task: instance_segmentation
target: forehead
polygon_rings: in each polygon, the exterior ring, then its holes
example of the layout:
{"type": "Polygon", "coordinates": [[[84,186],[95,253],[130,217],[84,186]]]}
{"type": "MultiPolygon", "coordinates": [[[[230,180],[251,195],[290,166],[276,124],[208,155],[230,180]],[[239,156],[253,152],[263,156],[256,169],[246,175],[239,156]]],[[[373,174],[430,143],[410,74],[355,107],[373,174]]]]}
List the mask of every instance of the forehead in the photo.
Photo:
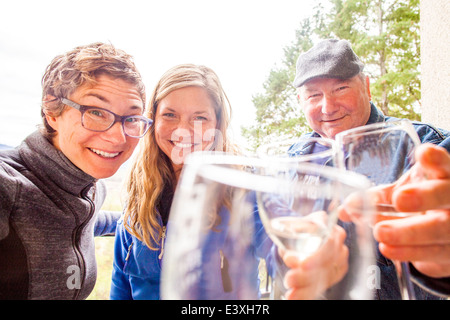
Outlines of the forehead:
{"type": "Polygon", "coordinates": [[[87,83],[77,88],[71,96],[75,96],[79,98],[99,100],[108,103],[113,103],[117,101],[123,101],[141,108],[143,108],[144,101],[136,85],[130,82],[120,78],[116,78],[105,75],[97,77],[95,82],[87,83]]]}
{"type": "Polygon", "coordinates": [[[214,110],[214,106],[213,101],[209,95],[206,89],[201,87],[191,86],[174,90],[167,94],[159,103],[159,109],[168,108],[180,110],[187,109],[193,109],[205,111],[209,111],[214,110]]]}
{"type": "Polygon", "coordinates": [[[315,90],[319,88],[324,87],[333,86],[345,83],[349,83],[353,81],[354,78],[346,79],[326,78],[315,78],[305,83],[300,89],[301,90],[307,91],[311,90],[315,90]]]}

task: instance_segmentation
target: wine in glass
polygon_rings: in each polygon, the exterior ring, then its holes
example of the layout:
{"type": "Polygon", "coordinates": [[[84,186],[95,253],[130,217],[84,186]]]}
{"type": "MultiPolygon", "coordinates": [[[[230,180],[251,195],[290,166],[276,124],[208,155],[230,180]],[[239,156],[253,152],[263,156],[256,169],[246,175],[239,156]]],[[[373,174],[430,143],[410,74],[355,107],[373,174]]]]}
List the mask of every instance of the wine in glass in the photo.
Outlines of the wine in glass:
{"type": "MultiPolygon", "coordinates": [[[[365,175],[370,179],[373,185],[381,186],[391,184],[395,182],[405,173],[411,168],[414,163],[414,154],[416,147],[420,144],[420,140],[411,123],[407,120],[398,120],[372,124],[347,130],[336,135],[336,141],[339,147],[338,158],[339,167],[365,175]]],[[[408,262],[400,262],[400,265],[396,267],[402,299],[415,299],[415,294],[410,279],[408,262]]],[[[374,223],[388,219],[396,219],[406,217],[415,213],[397,212],[390,201],[386,203],[377,203],[375,215],[373,218],[374,223]]]]}
{"type": "MultiPolygon", "coordinates": [[[[257,196],[259,213],[268,234],[278,247],[294,252],[300,261],[306,259],[317,251],[327,239],[332,229],[337,224],[339,207],[348,196],[358,194],[359,200],[364,200],[364,191],[370,186],[369,181],[361,175],[331,167],[304,162],[298,163],[287,162],[275,165],[271,162],[259,169],[260,174],[271,178],[274,190],[257,190],[257,196]]],[[[326,298],[341,299],[369,299],[369,293],[365,279],[367,268],[373,263],[373,259],[368,248],[371,242],[370,235],[363,225],[352,225],[356,232],[348,245],[352,248],[349,263],[349,271],[342,281],[326,294],[326,298]]],[[[371,210],[369,202],[360,201],[353,209],[362,216],[371,210]]],[[[279,276],[275,281],[276,294],[283,298],[284,288],[279,276]]]]}

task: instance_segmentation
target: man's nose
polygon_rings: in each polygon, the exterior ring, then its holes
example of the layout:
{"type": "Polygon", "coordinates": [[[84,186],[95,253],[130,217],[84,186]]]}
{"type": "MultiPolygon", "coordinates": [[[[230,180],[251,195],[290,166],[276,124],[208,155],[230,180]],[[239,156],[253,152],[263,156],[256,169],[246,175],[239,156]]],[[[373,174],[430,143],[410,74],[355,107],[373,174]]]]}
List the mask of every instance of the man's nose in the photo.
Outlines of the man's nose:
{"type": "Polygon", "coordinates": [[[332,114],[338,110],[338,106],[336,103],[335,98],[330,95],[328,95],[324,94],[321,102],[322,106],[322,113],[325,114],[332,114]]]}

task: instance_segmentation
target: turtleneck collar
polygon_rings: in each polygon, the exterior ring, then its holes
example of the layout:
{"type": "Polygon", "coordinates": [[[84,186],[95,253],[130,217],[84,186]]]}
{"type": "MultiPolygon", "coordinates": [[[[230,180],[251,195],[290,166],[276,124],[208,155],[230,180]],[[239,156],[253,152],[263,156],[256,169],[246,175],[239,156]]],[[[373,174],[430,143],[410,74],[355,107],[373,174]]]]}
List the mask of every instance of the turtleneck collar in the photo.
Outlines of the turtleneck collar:
{"type": "Polygon", "coordinates": [[[62,152],[58,150],[37,130],[26,138],[19,147],[19,152],[23,160],[29,168],[32,168],[36,176],[43,181],[51,181],[64,190],[72,194],[77,196],[88,186],[96,181],[96,179],[75,166],[62,152]]]}

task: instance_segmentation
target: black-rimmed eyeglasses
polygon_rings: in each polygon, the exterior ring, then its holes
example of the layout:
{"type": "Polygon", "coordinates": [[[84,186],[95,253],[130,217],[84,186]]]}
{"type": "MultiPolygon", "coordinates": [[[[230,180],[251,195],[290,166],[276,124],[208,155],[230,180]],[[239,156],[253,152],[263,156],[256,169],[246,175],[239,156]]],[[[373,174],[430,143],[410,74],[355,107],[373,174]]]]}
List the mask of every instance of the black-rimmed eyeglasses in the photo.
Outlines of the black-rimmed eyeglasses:
{"type": "Polygon", "coordinates": [[[82,126],[89,130],[97,132],[103,132],[109,129],[117,122],[121,122],[122,124],[123,131],[127,136],[135,138],[140,138],[144,136],[154,121],[143,116],[138,115],[120,116],[104,108],[80,105],[72,101],[65,98],[59,98],[62,103],[80,111],[81,113],[82,126]]]}

